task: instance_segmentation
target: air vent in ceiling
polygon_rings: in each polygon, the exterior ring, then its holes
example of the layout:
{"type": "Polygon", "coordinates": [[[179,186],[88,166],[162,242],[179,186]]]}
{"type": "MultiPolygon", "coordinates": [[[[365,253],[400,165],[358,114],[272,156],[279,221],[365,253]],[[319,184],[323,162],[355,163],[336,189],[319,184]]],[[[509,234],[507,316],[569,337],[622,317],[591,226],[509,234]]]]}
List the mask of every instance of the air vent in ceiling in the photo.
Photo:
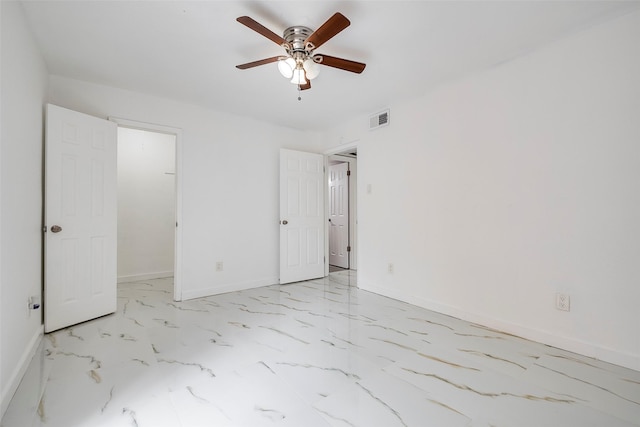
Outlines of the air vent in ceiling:
{"type": "Polygon", "coordinates": [[[370,116],[369,129],[373,130],[383,126],[387,126],[389,123],[389,109],[383,111],[370,116]]]}

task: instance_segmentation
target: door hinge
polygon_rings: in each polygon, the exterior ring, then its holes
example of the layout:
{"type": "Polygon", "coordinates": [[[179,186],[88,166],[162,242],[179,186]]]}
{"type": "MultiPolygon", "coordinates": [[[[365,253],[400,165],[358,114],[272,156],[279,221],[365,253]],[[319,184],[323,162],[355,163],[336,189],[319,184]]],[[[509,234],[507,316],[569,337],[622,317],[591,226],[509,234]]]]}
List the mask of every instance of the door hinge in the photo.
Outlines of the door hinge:
{"type": "Polygon", "coordinates": [[[351,175],[351,171],[349,170],[347,170],[347,176],[350,176],[351,175]]]}
{"type": "Polygon", "coordinates": [[[350,252],[351,250],[351,246],[347,246],[347,252],[350,252]]]}
{"type": "Polygon", "coordinates": [[[47,226],[43,226],[42,229],[42,230],[45,234],[47,231],[47,226]]]}

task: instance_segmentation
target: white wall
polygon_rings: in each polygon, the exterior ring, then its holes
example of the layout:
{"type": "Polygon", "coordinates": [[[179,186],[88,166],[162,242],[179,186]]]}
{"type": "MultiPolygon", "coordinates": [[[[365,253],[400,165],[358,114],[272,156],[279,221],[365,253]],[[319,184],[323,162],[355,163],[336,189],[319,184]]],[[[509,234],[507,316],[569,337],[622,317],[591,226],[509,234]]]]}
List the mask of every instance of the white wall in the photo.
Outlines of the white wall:
{"type": "Polygon", "coordinates": [[[100,117],[112,116],[182,129],[182,230],[182,268],[183,299],[278,283],[278,274],[279,189],[278,182],[279,147],[319,152],[324,149],[317,134],[298,131],[232,115],[221,113],[174,101],[59,77],[50,77],[50,98],[53,103],[100,117]],[[216,273],[214,264],[219,261],[224,262],[224,270],[216,273]]]}
{"type": "Polygon", "coordinates": [[[358,139],[359,190],[359,286],[367,289],[516,334],[640,370],[640,133],[640,15],[639,11],[578,34],[519,59],[450,84],[413,101],[391,105],[391,125],[369,133],[365,116],[330,131],[326,136],[334,142],[358,139]],[[570,293],[572,306],[569,313],[555,310],[555,292],[570,293]],[[395,273],[387,273],[388,262],[394,262],[395,273]]]}
{"type": "Polygon", "coordinates": [[[118,281],[142,280],[157,277],[173,276],[175,236],[175,147],[176,139],[175,135],[118,127],[118,281]]]}
{"type": "Polygon", "coordinates": [[[0,250],[0,286],[2,297],[0,304],[1,330],[0,385],[3,414],[16,388],[42,334],[41,311],[29,311],[27,304],[30,295],[41,296],[42,206],[42,155],[43,133],[43,106],[47,89],[47,72],[44,62],[26,25],[20,3],[1,1],[0,5],[1,11],[1,164],[1,213],[0,232],[2,236],[0,250]]]}

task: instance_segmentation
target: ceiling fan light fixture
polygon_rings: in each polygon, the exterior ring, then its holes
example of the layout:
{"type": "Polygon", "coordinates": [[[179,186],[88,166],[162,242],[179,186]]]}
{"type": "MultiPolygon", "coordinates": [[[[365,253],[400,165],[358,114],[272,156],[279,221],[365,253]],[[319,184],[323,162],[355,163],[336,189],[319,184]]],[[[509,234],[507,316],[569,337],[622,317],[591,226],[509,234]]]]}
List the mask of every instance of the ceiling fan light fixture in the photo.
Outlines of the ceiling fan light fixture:
{"type": "Polygon", "coordinates": [[[282,37],[248,16],[237,17],[238,22],[275,43],[285,50],[286,55],[272,57],[235,66],[236,68],[243,70],[275,62],[278,63],[279,72],[292,83],[298,86],[298,91],[311,89],[311,80],[318,76],[322,65],[360,74],[364,69],[366,64],[345,59],[315,53],[315,49],[321,46],[350,25],[350,21],[341,13],[336,12],[315,31],[305,26],[291,26],[284,30],[282,37]]]}
{"type": "Polygon", "coordinates": [[[296,63],[294,59],[290,57],[278,61],[278,68],[283,77],[289,79],[293,77],[294,71],[296,67],[296,63]]]}
{"type": "Polygon", "coordinates": [[[303,68],[296,68],[293,72],[293,76],[291,80],[291,83],[298,85],[306,85],[308,82],[305,77],[305,73],[303,68]]]}
{"type": "Polygon", "coordinates": [[[305,71],[306,76],[309,80],[313,80],[314,79],[319,75],[320,71],[320,67],[318,63],[314,61],[313,57],[308,57],[303,63],[303,67],[305,71]]]}

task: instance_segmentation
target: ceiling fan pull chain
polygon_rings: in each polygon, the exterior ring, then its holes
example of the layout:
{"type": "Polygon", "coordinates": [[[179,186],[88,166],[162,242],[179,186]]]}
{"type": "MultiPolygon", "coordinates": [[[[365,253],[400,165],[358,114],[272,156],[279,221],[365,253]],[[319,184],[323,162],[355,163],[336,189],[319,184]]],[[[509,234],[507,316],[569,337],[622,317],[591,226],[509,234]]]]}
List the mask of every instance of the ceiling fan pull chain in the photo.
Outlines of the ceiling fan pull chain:
{"type": "Polygon", "coordinates": [[[301,101],[301,86],[299,85],[297,85],[298,91],[298,101],[301,101]]]}

